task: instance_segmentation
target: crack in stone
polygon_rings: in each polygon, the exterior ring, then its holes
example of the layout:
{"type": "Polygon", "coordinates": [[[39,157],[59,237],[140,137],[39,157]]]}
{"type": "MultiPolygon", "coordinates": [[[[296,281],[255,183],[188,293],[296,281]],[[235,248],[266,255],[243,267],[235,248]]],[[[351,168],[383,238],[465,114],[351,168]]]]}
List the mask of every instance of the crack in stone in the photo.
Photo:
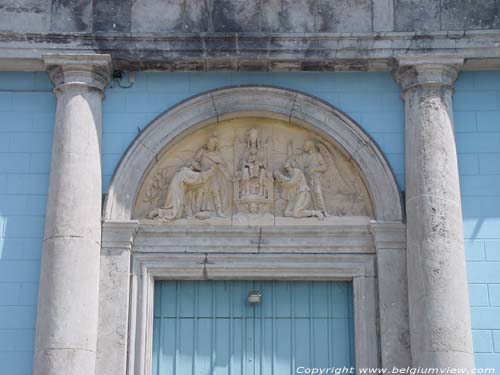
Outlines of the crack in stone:
{"type": "Polygon", "coordinates": [[[293,112],[294,112],[297,99],[298,94],[295,94],[293,100],[292,105],[290,110],[288,122],[291,123],[291,120],[293,112]]]}
{"type": "Polygon", "coordinates": [[[210,98],[213,106],[214,112],[215,110],[217,121],[218,124],[219,122],[219,113],[216,106],[215,100],[212,94],[210,94],[210,98]]]}
{"type": "Polygon", "coordinates": [[[76,235],[71,235],[59,236],[55,235],[57,236],[51,236],[44,239],[44,241],[53,239],[66,238],[81,238],[83,239],[87,237],[76,235]]]}

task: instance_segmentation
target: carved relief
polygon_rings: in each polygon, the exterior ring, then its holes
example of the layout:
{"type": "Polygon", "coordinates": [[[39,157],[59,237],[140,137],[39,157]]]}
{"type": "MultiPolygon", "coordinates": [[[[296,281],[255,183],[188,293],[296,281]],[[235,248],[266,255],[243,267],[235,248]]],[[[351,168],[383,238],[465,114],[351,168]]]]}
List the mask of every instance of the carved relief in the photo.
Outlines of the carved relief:
{"type": "Polygon", "coordinates": [[[271,156],[271,140],[267,139],[264,143],[259,137],[258,131],[255,127],[248,130],[246,142],[242,144],[237,136],[234,139],[235,164],[234,193],[234,199],[237,213],[244,213],[263,214],[271,212],[273,200],[273,176],[269,169],[271,156]]]}
{"type": "Polygon", "coordinates": [[[286,206],[283,213],[284,217],[293,217],[297,218],[312,217],[318,217],[321,221],[325,216],[322,211],[314,209],[310,209],[311,205],[311,191],[308,185],[303,171],[296,166],[296,162],[292,159],[289,159],[284,163],[283,168],[286,174],[283,174],[278,170],[274,172],[274,176],[278,185],[280,186],[282,196],[286,202],[286,206]]]}
{"type": "Polygon", "coordinates": [[[320,137],[296,125],[273,119],[251,118],[241,118],[223,121],[200,130],[179,141],[163,153],[145,178],[139,193],[135,208],[135,218],[175,224],[242,225],[293,225],[321,223],[332,221],[344,216],[372,216],[372,207],[367,190],[356,167],[333,145],[320,137]]]}

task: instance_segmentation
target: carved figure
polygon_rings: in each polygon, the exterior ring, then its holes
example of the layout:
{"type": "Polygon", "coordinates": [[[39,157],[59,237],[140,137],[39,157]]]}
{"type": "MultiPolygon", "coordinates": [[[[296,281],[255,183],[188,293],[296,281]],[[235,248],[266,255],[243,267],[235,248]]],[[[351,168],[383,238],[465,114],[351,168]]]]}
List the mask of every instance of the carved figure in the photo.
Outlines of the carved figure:
{"type": "Polygon", "coordinates": [[[321,177],[327,170],[327,165],[323,157],[317,150],[316,144],[312,141],[306,141],[303,146],[303,159],[304,173],[307,181],[311,189],[311,192],[313,208],[322,212],[324,216],[329,216],[323,193],[321,177]]]}
{"type": "Polygon", "coordinates": [[[258,132],[256,128],[252,128],[248,130],[248,137],[246,143],[241,143],[238,138],[234,138],[235,162],[235,169],[237,173],[234,183],[234,199],[238,212],[243,213],[265,213],[270,211],[273,200],[272,185],[273,187],[273,178],[267,167],[269,159],[269,140],[262,143],[258,136],[258,132]],[[244,151],[239,150],[244,146],[244,151]]]}
{"type": "Polygon", "coordinates": [[[134,214],[136,218],[157,218],[173,225],[179,224],[184,225],[186,218],[193,219],[188,222],[194,225],[202,225],[197,220],[208,219],[203,225],[236,225],[243,226],[294,225],[311,224],[306,220],[299,219],[309,217],[325,218],[329,216],[372,216],[373,209],[367,189],[354,163],[334,145],[306,130],[289,123],[282,123],[278,120],[248,118],[215,125],[210,128],[181,140],[173,149],[167,151],[147,175],[139,193],[134,214]],[[230,220],[219,220],[225,216],[230,216],[230,220]],[[214,133],[215,129],[220,133],[218,138],[214,133]],[[223,136],[225,147],[221,146],[223,136]],[[192,159],[186,164],[188,158],[192,159]]]}
{"type": "Polygon", "coordinates": [[[259,154],[261,147],[258,138],[257,129],[253,128],[249,130],[248,142],[247,147],[248,149],[245,156],[242,160],[241,165],[241,171],[242,175],[241,182],[241,195],[249,195],[264,196],[266,195],[265,186],[267,174],[266,171],[266,167],[263,160],[262,161],[259,154]]]}
{"type": "Polygon", "coordinates": [[[283,198],[287,203],[284,212],[284,216],[300,218],[309,217],[318,217],[321,221],[324,217],[323,213],[319,210],[313,210],[309,209],[311,202],[311,193],[304,174],[296,165],[295,161],[292,159],[288,159],[283,166],[285,174],[275,170],[274,175],[276,182],[280,185],[283,198]]]}
{"type": "MultiPolygon", "coordinates": [[[[215,172],[208,177],[203,183],[201,187],[199,203],[199,212],[209,212],[215,210],[216,216],[220,217],[224,217],[224,210],[221,193],[222,188],[221,186],[224,180],[231,180],[231,175],[227,172],[225,164],[218,151],[218,138],[214,135],[209,137],[205,146],[196,153],[195,160],[199,163],[202,173],[213,168],[215,172]]],[[[204,216],[201,213],[199,217],[204,216]]]]}
{"type": "Polygon", "coordinates": [[[168,220],[178,219],[184,217],[189,217],[193,215],[192,207],[196,198],[196,188],[199,189],[214,173],[213,167],[204,172],[200,172],[198,163],[191,159],[186,165],[176,172],[169,185],[166,201],[163,206],[152,211],[147,218],[156,218],[168,220]]]}

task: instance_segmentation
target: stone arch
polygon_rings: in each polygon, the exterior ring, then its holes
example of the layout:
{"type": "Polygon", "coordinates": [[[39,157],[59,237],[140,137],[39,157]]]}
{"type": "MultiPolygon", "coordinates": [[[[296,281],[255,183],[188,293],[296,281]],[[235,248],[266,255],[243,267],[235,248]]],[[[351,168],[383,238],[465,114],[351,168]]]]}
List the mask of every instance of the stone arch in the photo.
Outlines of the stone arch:
{"type": "Polygon", "coordinates": [[[374,208],[374,216],[377,221],[401,221],[403,217],[400,196],[394,176],[382,153],[371,138],[351,119],[339,110],[319,99],[296,91],[272,87],[258,86],[245,86],[219,89],[189,99],[166,111],[151,122],[133,142],[124,156],[114,174],[104,207],[103,218],[108,221],[126,221],[131,219],[136,196],[141,185],[143,177],[154,163],[159,153],[178,139],[210,123],[241,116],[263,116],[297,123],[320,134],[334,143],[357,165],[368,189],[374,208]]]}

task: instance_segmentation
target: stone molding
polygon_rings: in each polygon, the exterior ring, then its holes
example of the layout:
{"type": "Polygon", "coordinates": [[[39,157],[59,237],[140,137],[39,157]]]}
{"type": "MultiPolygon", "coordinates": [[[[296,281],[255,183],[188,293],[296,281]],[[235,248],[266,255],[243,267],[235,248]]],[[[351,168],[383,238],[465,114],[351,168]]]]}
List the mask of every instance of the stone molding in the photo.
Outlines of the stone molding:
{"type": "Polygon", "coordinates": [[[406,238],[406,227],[404,223],[398,222],[384,222],[370,221],[370,227],[375,243],[376,249],[384,249],[405,250],[406,238]]]}
{"type": "Polygon", "coordinates": [[[480,30],[456,31],[355,33],[324,33],[320,34],[294,33],[264,34],[260,33],[204,34],[131,35],[101,34],[88,35],[80,34],[36,34],[0,33],[0,46],[2,53],[0,60],[0,70],[24,71],[29,70],[44,70],[42,55],[48,53],[108,53],[112,55],[114,68],[125,70],[204,71],[337,71],[341,70],[364,71],[391,71],[394,67],[396,57],[408,54],[458,54],[466,58],[464,70],[500,69],[500,30],[480,30]]]}
{"type": "Polygon", "coordinates": [[[107,222],[103,222],[102,227],[103,227],[101,245],[102,248],[115,249],[113,248],[122,249],[126,249],[130,250],[132,246],[139,227],[139,221],[115,222],[109,221],[107,222]]]}
{"type": "Polygon", "coordinates": [[[245,116],[275,118],[295,123],[306,128],[314,131],[339,146],[340,150],[357,165],[364,179],[374,205],[375,216],[376,220],[401,220],[403,216],[399,193],[394,176],[384,157],[373,142],[355,122],[339,110],[316,98],[294,91],[262,86],[250,86],[228,88],[212,91],[187,100],[162,114],[144,129],[128,150],[117,169],[110,186],[104,209],[104,220],[127,220],[131,218],[136,197],[144,176],[157,159],[157,155],[179,138],[205,125],[227,119],[245,116]]]}
{"type": "Polygon", "coordinates": [[[381,362],[383,367],[388,368],[396,367],[401,368],[409,366],[411,362],[410,347],[410,334],[408,310],[408,298],[406,250],[406,227],[403,223],[393,222],[377,222],[371,221],[370,227],[374,240],[377,254],[376,258],[378,281],[378,299],[381,351],[381,362]]]}
{"type": "Polygon", "coordinates": [[[357,368],[379,366],[377,328],[377,294],[373,255],[352,255],[342,254],[334,255],[290,254],[285,257],[274,254],[177,254],[134,254],[132,260],[132,268],[129,351],[128,356],[128,374],[143,375],[151,373],[152,363],[154,281],[161,279],[189,280],[260,279],[293,280],[352,280],[354,289],[355,331],[355,354],[357,368]]]}
{"type": "Polygon", "coordinates": [[[453,90],[453,85],[459,73],[463,66],[464,58],[457,55],[412,55],[410,56],[402,56],[397,58],[397,66],[395,70],[395,77],[402,89],[404,95],[413,88],[418,87],[447,87],[453,90]]]}
{"type": "Polygon", "coordinates": [[[68,54],[44,54],[42,57],[46,68],[52,81],[55,85],[54,91],[57,92],[67,86],[78,86],[96,89],[103,93],[105,88],[109,82],[111,70],[111,55],[83,54],[74,55],[68,54]]]}
{"type": "Polygon", "coordinates": [[[365,225],[309,226],[286,228],[242,228],[226,227],[184,228],[141,224],[135,221],[103,222],[103,248],[101,257],[100,310],[100,323],[97,366],[100,375],[117,374],[147,374],[151,367],[152,333],[152,304],[154,297],[154,281],[164,279],[187,280],[235,280],[239,279],[312,280],[352,280],[354,289],[355,315],[355,342],[356,362],[358,367],[375,367],[380,365],[390,368],[394,365],[409,366],[408,347],[403,345],[408,332],[407,309],[406,297],[405,225],[400,222],[372,222],[365,225]],[[278,247],[273,241],[282,242],[288,232],[294,238],[278,247]],[[302,248],[300,253],[292,246],[297,242],[302,248]],[[379,325],[385,326],[383,333],[379,325]]]}
{"type": "Polygon", "coordinates": [[[229,227],[225,226],[213,227],[185,227],[162,225],[141,225],[135,237],[134,246],[134,252],[147,253],[171,253],[182,252],[205,253],[325,253],[374,254],[373,239],[368,225],[341,223],[337,225],[321,226],[265,227],[229,227]]]}
{"type": "Polygon", "coordinates": [[[406,293],[406,283],[393,282],[392,274],[405,277],[407,264],[399,262],[405,243],[400,240],[403,214],[398,190],[392,173],[381,153],[370,139],[349,117],[318,99],[294,91],[262,86],[249,86],[216,90],[187,100],[161,115],[142,131],[122,160],[113,178],[103,212],[103,250],[101,256],[100,308],[99,315],[103,334],[99,333],[97,364],[100,375],[132,374],[143,375],[150,373],[151,367],[154,281],[164,279],[189,280],[223,279],[330,280],[347,280],[353,282],[355,311],[355,343],[356,363],[358,367],[378,367],[381,362],[380,353],[387,353],[381,363],[389,368],[394,363],[409,365],[404,358],[399,361],[392,343],[405,327],[405,308],[394,308],[391,318],[400,322],[383,343],[388,343],[387,349],[379,350],[379,282],[394,285],[389,292],[397,296],[406,293]],[[137,196],[144,177],[165,149],[180,139],[207,125],[244,116],[284,120],[313,131],[332,142],[357,165],[374,203],[375,222],[340,216],[335,224],[271,227],[187,226],[130,221],[137,196]],[[378,245],[391,247],[398,251],[384,252],[385,259],[394,266],[389,272],[378,273],[378,245]],[[105,334],[113,331],[119,334],[105,334]]]}

